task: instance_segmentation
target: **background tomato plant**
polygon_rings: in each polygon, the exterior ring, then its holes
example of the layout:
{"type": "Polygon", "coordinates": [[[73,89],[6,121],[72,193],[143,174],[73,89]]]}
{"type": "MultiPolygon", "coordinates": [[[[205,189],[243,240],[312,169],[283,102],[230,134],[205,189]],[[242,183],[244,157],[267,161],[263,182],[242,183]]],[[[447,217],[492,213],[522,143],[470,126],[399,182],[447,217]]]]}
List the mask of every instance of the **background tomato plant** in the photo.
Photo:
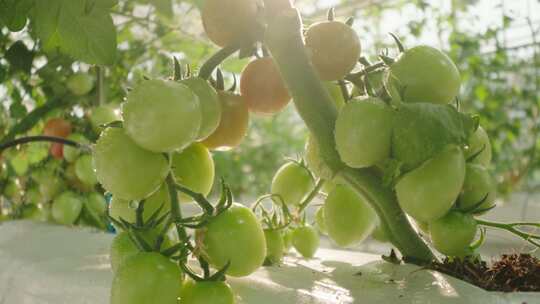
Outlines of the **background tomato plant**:
{"type": "MultiPolygon", "coordinates": [[[[0,13],[0,137],[6,136],[12,127],[35,109],[45,107],[46,113],[27,122],[25,131],[31,134],[40,134],[46,118],[61,114],[73,122],[89,116],[87,110],[100,104],[118,104],[126,94],[126,90],[147,76],[160,77],[170,72],[172,56],[176,56],[182,64],[190,64],[194,71],[217,47],[204,36],[198,8],[204,2],[200,0],[121,0],[112,8],[108,4],[117,1],[91,0],[102,4],[83,25],[99,24],[100,33],[84,37],[86,43],[76,44],[71,37],[78,31],[72,14],[61,20],[54,20],[52,16],[26,9],[34,0],[23,0],[15,17],[0,13]],[[76,95],[66,85],[71,76],[80,72],[91,75],[96,85],[87,95],[76,95]],[[57,22],[61,23],[60,40],[54,41],[39,28],[57,22]],[[102,52],[87,49],[88,45],[102,45],[102,52]]],[[[539,127],[539,78],[538,21],[533,14],[530,26],[524,13],[510,11],[504,5],[490,7],[493,17],[488,25],[474,26],[475,14],[486,7],[485,1],[452,0],[447,7],[442,7],[435,1],[380,1],[369,6],[360,1],[331,1],[336,8],[336,16],[356,16],[354,28],[359,34],[365,50],[374,49],[383,50],[394,45],[385,32],[393,31],[408,45],[423,42],[437,46],[447,51],[460,70],[465,84],[462,88],[462,105],[466,111],[478,113],[493,145],[493,167],[499,192],[509,192],[516,189],[537,190],[540,186],[540,159],[536,151],[540,145],[537,135],[539,127]],[[381,20],[387,20],[400,11],[405,12],[396,24],[385,25],[381,20]],[[521,37],[513,37],[517,31],[521,37]]],[[[302,153],[308,133],[290,104],[276,116],[252,118],[247,139],[234,151],[214,153],[217,175],[236,182],[230,184],[237,195],[252,197],[267,191],[275,170],[283,161],[283,157],[302,153]]],[[[328,1],[296,0],[296,4],[305,15],[307,25],[322,18],[329,6],[328,1]]],[[[222,65],[228,85],[232,83],[232,73],[239,75],[248,60],[231,58],[222,65]]],[[[7,177],[16,175],[24,164],[9,160],[7,153],[3,158],[2,188],[6,183],[7,177]]],[[[46,11],[53,9],[76,12],[78,7],[66,0],[54,0],[46,11]]],[[[16,151],[18,158],[37,159],[44,149],[26,147],[16,151]]],[[[1,0],[0,11],[5,13],[16,1],[1,0]]]]}

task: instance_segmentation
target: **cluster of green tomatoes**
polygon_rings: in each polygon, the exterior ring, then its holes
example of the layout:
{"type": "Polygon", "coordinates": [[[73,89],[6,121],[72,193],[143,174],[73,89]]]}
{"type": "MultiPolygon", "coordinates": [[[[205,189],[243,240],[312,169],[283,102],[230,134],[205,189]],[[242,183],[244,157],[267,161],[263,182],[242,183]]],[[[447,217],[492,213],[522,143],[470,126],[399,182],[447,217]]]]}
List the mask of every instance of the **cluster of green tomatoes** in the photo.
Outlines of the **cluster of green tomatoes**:
{"type": "MultiPolygon", "coordinates": [[[[2,196],[4,200],[2,207],[2,217],[6,219],[29,219],[39,221],[46,221],[64,225],[82,225],[91,226],[105,230],[108,222],[106,218],[106,201],[102,191],[99,187],[93,168],[91,155],[86,151],[57,142],[50,144],[22,146],[15,150],[8,151],[3,155],[5,159],[2,165],[2,196]]],[[[92,136],[99,133],[101,125],[118,119],[114,108],[110,106],[101,106],[90,109],[87,113],[88,119],[81,119],[74,117],[67,119],[63,118],[58,112],[51,113],[44,124],[39,124],[30,131],[30,135],[42,135],[68,139],[87,145],[90,141],[85,134],[92,136]]],[[[67,79],[66,86],[74,96],[82,96],[88,94],[94,86],[93,78],[85,73],[80,72],[72,75],[67,79]]]]}

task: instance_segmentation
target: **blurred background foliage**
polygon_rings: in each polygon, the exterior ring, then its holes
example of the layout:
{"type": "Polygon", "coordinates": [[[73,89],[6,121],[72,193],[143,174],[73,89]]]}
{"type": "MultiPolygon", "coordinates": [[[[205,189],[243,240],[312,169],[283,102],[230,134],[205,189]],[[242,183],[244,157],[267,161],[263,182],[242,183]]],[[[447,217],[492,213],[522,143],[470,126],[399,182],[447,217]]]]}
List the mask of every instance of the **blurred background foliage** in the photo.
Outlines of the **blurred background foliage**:
{"type": "MultiPolygon", "coordinates": [[[[449,53],[461,70],[463,81],[461,103],[463,110],[478,113],[493,142],[494,158],[492,170],[496,174],[500,192],[504,194],[513,190],[540,191],[540,157],[537,151],[540,146],[538,135],[540,124],[539,110],[540,102],[540,49],[538,33],[540,29],[540,3],[536,0],[416,0],[412,1],[356,0],[297,0],[296,4],[305,16],[306,24],[323,20],[329,7],[335,7],[337,19],[344,20],[352,15],[356,19],[355,26],[362,42],[364,55],[375,58],[378,54],[388,49],[390,55],[395,55],[396,51],[388,32],[396,33],[407,46],[423,43],[442,48],[449,53]]],[[[89,110],[100,102],[121,103],[128,88],[144,77],[169,77],[172,72],[172,57],[176,56],[183,64],[189,64],[194,70],[217,49],[204,37],[198,8],[204,0],[122,0],[111,10],[117,34],[117,54],[115,64],[100,68],[83,63],[63,54],[42,49],[32,23],[25,26],[30,29],[12,32],[3,25],[0,30],[0,136],[4,136],[12,126],[35,108],[56,100],[63,100],[49,116],[61,115],[75,121],[84,118],[89,110]],[[68,76],[79,71],[93,74],[104,73],[103,84],[86,96],[76,97],[66,93],[65,82],[68,76]]],[[[280,114],[270,117],[252,117],[248,137],[237,150],[215,153],[217,175],[222,176],[230,183],[237,196],[252,197],[268,192],[271,178],[286,157],[297,158],[302,156],[307,131],[291,104],[280,114]]],[[[27,157],[37,164],[45,154],[30,147],[3,156],[3,178],[23,173],[24,162],[11,160],[27,157]]],[[[247,61],[231,58],[222,65],[230,86],[234,75],[238,75],[247,61]]],[[[39,133],[42,123],[38,123],[30,132],[39,133]]]]}

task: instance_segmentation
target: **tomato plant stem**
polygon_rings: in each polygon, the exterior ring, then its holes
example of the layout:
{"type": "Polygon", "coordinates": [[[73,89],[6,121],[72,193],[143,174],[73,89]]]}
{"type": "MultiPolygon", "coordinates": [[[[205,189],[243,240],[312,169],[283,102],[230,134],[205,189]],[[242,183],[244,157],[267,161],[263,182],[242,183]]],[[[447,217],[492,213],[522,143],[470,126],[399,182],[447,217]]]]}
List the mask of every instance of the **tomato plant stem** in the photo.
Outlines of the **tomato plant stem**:
{"type": "Polygon", "coordinates": [[[176,230],[180,241],[184,243],[187,239],[187,233],[184,227],[179,223],[182,219],[182,215],[181,210],[179,203],[177,190],[176,183],[172,174],[169,174],[166,180],[168,188],[170,200],[171,208],[170,207],[171,216],[175,225],[176,230]]]}
{"type": "Polygon", "coordinates": [[[304,199],[301,203],[298,208],[298,214],[302,214],[301,213],[310,203],[317,195],[324,184],[325,181],[323,179],[319,179],[312,190],[304,199]]]}
{"type": "Polygon", "coordinates": [[[84,149],[89,149],[89,147],[87,146],[65,138],[52,136],[26,136],[28,137],[23,137],[10,141],[0,144],[0,152],[1,152],[9,148],[14,147],[18,145],[23,144],[35,142],[52,142],[59,143],[79,148],[84,149]]]}
{"type": "Polygon", "coordinates": [[[239,44],[233,44],[233,45],[225,47],[221,49],[204,62],[199,71],[198,77],[205,79],[209,79],[212,73],[219,64],[220,64],[227,58],[239,50],[240,48],[239,44]]]}
{"type": "Polygon", "coordinates": [[[529,227],[540,228],[540,223],[519,222],[517,223],[506,223],[492,222],[490,221],[477,219],[476,221],[479,225],[505,230],[511,233],[516,235],[524,240],[537,247],[540,247],[540,235],[525,232],[518,229],[515,227],[529,227]]]}
{"type": "Polygon", "coordinates": [[[369,169],[359,170],[348,168],[343,164],[335,148],[334,133],[334,127],[338,112],[332,99],[324,87],[310,62],[303,43],[302,32],[302,22],[296,9],[291,9],[284,11],[269,24],[266,34],[265,41],[293,98],[296,108],[310,131],[315,137],[319,145],[321,157],[327,166],[335,173],[338,178],[352,187],[370,203],[389,232],[389,239],[401,252],[403,256],[409,257],[415,260],[427,262],[435,259],[432,252],[414,230],[403,211],[399,207],[395,195],[391,189],[384,187],[381,179],[369,169]]]}

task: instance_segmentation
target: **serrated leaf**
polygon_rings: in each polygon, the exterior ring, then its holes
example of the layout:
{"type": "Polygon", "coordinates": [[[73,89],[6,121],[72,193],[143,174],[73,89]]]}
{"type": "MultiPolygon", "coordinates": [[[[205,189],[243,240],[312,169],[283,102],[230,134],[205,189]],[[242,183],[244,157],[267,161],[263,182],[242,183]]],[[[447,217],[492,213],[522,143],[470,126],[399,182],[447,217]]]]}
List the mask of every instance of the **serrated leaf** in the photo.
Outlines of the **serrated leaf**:
{"type": "Polygon", "coordinates": [[[50,0],[46,1],[37,1],[33,16],[34,28],[38,37],[41,39],[44,49],[49,50],[57,49],[79,60],[92,64],[99,64],[110,65],[114,63],[116,55],[116,29],[107,8],[114,3],[109,0],[50,0]]]}
{"type": "Polygon", "coordinates": [[[0,23],[5,24],[10,31],[15,32],[22,30],[25,26],[27,22],[27,17],[29,12],[34,4],[34,0],[0,0],[0,23]]]}
{"type": "Polygon", "coordinates": [[[468,137],[472,132],[474,123],[471,117],[459,112],[453,107],[449,105],[441,105],[426,103],[407,103],[400,106],[395,117],[394,131],[392,137],[392,157],[401,162],[405,171],[411,170],[417,167],[425,161],[431,158],[449,144],[456,144],[460,145],[465,144],[468,137]]]}

